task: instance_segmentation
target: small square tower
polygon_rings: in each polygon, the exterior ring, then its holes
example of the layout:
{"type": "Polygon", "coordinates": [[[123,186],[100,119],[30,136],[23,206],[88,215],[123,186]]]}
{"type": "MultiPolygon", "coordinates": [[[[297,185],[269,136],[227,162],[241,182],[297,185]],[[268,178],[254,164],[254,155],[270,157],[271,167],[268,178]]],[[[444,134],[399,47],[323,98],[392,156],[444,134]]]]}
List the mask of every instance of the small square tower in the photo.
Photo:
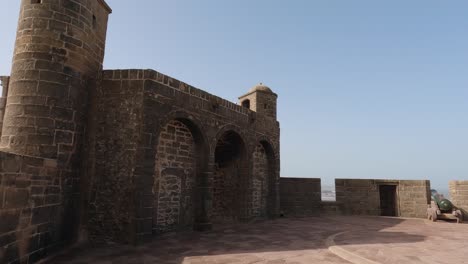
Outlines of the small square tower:
{"type": "Polygon", "coordinates": [[[240,97],[239,98],[239,103],[244,107],[249,108],[249,109],[267,117],[272,118],[276,120],[277,110],[277,94],[273,92],[270,88],[260,82],[259,84],[255,86],[246,94],[240,97]]]}

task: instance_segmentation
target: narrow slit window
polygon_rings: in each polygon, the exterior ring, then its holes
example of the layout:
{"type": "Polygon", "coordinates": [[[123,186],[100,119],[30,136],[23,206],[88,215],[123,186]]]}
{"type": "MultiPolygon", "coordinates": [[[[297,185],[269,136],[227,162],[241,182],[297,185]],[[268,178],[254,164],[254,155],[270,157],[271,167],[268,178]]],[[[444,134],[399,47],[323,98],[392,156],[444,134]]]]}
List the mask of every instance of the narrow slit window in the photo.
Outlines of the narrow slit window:
{"type": "Polygon", "coordinates": [[[93,28],[96,28],[97,24],[97,20],[95,15],[93,15],[92,20],[92,24],[93,28]]]}
{"type": "Polygon", "coordinates": [[[31,4],[41,4],[42,2],[42,0],[31,0],[31,4]]]}

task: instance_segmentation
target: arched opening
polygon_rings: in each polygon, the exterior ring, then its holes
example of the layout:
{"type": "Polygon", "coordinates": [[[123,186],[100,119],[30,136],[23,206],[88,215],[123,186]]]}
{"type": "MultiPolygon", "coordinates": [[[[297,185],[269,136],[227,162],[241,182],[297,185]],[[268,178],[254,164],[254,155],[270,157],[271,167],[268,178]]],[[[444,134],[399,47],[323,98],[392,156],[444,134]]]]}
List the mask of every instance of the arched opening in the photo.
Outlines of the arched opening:
{"type": "Polygon", "coordinates": [[[242,220],[248,217],[247,206],[247,195],[248,183],[247,179],[248,171],[248,166],[245,145],[240,135],[233,131],[227,131],[218,139],[215,151],[215,167],[213,181],[213,199],[212,218],[213,222],[227,222],[231,221],[242,220]]]}
{"type": "Polygon", "coordinates": [[[243,107],[245,107],[249,109],[250,109],[250,100],[248,99],[245,100],[241,102],[243,103],[241,103],[243,107]]]}
{"type": "Polygon", "coordinates": [[[207,160],[207,151],[205,141],[201,134],[200,130],[190,120],[184,119],[173,119],[166,124],[160,131],[156,150],[155,173],[153,190],[155,195],[154,203],[153,228],[154,233],[161,233],[175,230],[190,229],[195,225],[200,214],[199,195],[197,188],[206,168],[207,160]]]}
{"type": "Polygon", "coordinates": [[[252,187],[253,191],[252,198],[252,210],[253,216],[259,218],[274,217],[277,213],[277,173],[275,163],[276,165],[274,151],[271,145],[267,141],[261,140],[256,146],[253,155],[253,168],[252,187]]]}

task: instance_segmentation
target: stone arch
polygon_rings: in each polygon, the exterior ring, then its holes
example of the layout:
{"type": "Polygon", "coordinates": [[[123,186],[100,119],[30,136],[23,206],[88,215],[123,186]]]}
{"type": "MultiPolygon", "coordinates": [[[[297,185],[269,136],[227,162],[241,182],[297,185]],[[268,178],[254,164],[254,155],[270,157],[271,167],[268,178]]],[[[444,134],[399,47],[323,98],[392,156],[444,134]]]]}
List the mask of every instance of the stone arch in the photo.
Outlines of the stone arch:
{"type": "Polygon", "coordinates": [[[271,218],[277,216],[279,212],[279,158],[278,153],[274,146],[266,136],[257,137],[255,149],[253,153],[252,184],[252,207],[253,215],[256,217],[267,217],[271,218]]]}
{"type": "Polygon", "coordinates": [[[210,142],[207,137],[206,130],[201,120],[196,117],[184,111],[178,110],[177,111],[173,111],[167,114],[163,118],[158,121],[159,126],[157,129],[156,134],[159,138],[159,135],[164,126],[174,119],[181,122],[188,127],[193,135],[195,140],[197,144],[197,153],[203,154],[199,158],[201,162],[199,163],[203,164],[203,169],[207,170],[209,160],[210,146],[210,142]]]}
{"type": "Polygon", "coordinates": [[[153,191],[154,195],[153,230],[158,233],[195,227],[201,222],[206,222],[204,203],[202,197],[205,196],[200,189],[201,183],[206,182],[206,174],[209,157],[209,145],[200,122],[193,116],[181,111],[177,111],[171,113],[159,122],[160,126],[157,130],[155,144],[156,155],[155,159],[153,191]]]}
{"type": "Polygon", "coordinates": [[[250,207],[248,202],[250,193],[249,171],[249,157],[248,146],[245,140],[245,136],[235,126],[227,125],[220,130],[215,138],[212,155],[214,166],[213,170],[212,191],[213,198],[211,216],[213,222],[218,222],[243,221],[250,217],[250,207]]]}
{"type": "Polygon", "coordinates": [[[231,131],[239,135],[245,145],[246,149],[246,152],[249,153],[249,149],[252,147],[247,144],[253,140],[251,138],[249,142],[249,138],[248,135],[239,128],[239,127],[232,124],[228,124],[220,128],[213,137],[210,137],[211,141],[210,143],[211,147],[212,158],[214,158],[214,152],[216,145],[219,140],[226,132],[231,131]]]}

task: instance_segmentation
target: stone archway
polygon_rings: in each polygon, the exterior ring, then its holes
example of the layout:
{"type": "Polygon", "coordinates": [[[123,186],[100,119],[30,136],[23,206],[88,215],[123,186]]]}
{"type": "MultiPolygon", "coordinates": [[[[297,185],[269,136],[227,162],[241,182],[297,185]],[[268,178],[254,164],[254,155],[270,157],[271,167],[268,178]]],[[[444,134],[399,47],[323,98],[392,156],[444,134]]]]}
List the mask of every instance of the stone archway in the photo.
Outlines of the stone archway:
{"type": "Polygon", "coordinates": [[[213,201],[211,215],[213,222],[225,222],[243,220],[249,217],[248,196],[249,185],[248,180],[248,160],[245,142],[239,134],[232,130],[228,130],[219,135],[217,140],[215,149],[214,162],[215,160],[212,188],[213,201]]]}
{"type": "Polygon", "coordinates": [[[197,222],[204,222],[203,215],[200,194],[200,182],[204,182],[205,173],[207,165],[208,151],[208,147],[200,129],[192,120],[185,118],[175,118],[168,121],[160,130],[157,142],[153,191],[154,195],[153,230],[156,234],[175,230],[190,229],[195,226],[197,222]]]}

